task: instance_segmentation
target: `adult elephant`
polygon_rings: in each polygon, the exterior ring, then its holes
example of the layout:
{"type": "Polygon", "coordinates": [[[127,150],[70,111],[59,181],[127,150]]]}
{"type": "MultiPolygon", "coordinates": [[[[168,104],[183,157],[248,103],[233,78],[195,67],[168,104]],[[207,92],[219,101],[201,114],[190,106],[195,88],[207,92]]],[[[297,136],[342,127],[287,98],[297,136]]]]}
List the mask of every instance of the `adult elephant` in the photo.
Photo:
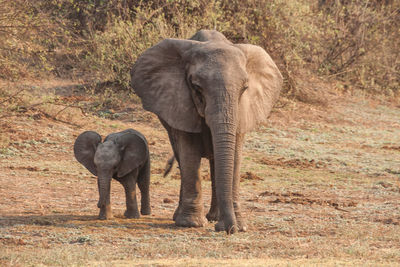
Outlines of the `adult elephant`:
{"type": "Polygon", "coordinates": [[[218,223],[214,226],[217,231],[225,230],[229,234],[238,230],[246,230],[246,225],[241,213],[239,201],[239,189],[241,156],[244,134],[260,123],[266,122],[270,112],[279,95],[282,85],[282,77],[276,65],[267,53],[260,47],[248,44],[233,44],[222,34],[216,31],[200,30],[190,40],[178,39],[165,39],[147,50],[138,58],[131,71],[131,85],[142,100],[143,107],[156,114],[167,131],[176,158],[180,166],[181,182],[180,201],[174,215],[176,226],[199,227],[205,225],[199,169],[201,157],[209,158],[211,177],[216,182],[213,186],[215,192],[207,218],[212,219],[218,216],[218,223]]]}

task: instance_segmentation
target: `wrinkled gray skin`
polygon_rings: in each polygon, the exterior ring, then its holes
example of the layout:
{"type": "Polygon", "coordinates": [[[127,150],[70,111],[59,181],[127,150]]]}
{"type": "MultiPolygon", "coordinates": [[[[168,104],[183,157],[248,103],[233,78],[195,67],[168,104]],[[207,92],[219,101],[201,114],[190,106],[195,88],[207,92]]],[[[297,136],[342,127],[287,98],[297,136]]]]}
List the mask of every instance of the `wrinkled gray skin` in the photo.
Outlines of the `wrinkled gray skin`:
{"type": "Polygon", "coordinates": [[[98,207],[100,208],[99,219],[107,219],[112,218],[110,199],[110,193],[111,179],[114,178],[122,184],[125,190],[126,198],[126,210],[124,215],[128,218],[140,218],[136,197],[136,182],[141,192],[141,214],[145,215],[149,215],[151,211],[149,194],[150,176],[150,162],[148,146],[146,139],[142,134],[132,129],[129,129],[124,131],[108,135],[102,144],[101,137],[98,133],[91,131],[84,132],[78,136],[74,144],[74,154],[77,160],[87,168],[93,175],[98,176],[98,182],[99,198],[98,207]]]}
{"type": "Polygon", "coordinates": [[[208,220],[219,220],[214,229],[218,231],[225,230],[228,234],[240,230],[246,230],[246,224],[241,212],[239,201],[239,174],[244,134],[260,123],[265,123],[282,87],[282,77],[277,67],[268,54],[260,47],[247,44],[233,44],[217,31],[201,30],[189,40],[175,39],[166,39],[145,51],[138,59],[131,71],[131,85],[142,100],[144,108],[157,114],[161,122],[166,129],[176,158],[179,165],[182,179],[179,205],[174,214],[176,226],[199,227],[205,225],[199,169],[201,157],[209,158],[213,192],[211,207],[207,215],[208,220]]]}

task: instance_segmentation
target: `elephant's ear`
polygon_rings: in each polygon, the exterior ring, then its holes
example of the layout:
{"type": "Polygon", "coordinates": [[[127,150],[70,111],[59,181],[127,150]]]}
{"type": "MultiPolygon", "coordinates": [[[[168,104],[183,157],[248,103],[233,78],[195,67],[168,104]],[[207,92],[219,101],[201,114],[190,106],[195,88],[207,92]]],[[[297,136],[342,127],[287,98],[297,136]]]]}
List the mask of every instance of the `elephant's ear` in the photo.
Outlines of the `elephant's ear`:
{"type": "MultiPolygon", "coordinates": [[[[132,129],[128,129],[119,133],[115,135],[115,143],[121,148],[122,152],[122,158],[117,170],[117,176],[122,177],[126,175],[135,169],[142,166],[145,163],[149,156],[149,154],[147,142],[144,136],[138,132],[132,129]]],[[[106,141],[108,137],[107,136],[106,141]]]]}
{"type": "Polygon", "coordinates": [[[213,41],[222,41],[231,44],[231,42],[221,33],[217,31],[213,30],[201,30],[197,32],[190,38],[190,40],[194,40],[202,42],[213,41]]]}
{"type": "Polygon", "coordinates": [[[90,171],[93,175],[97,176],[97,172],[96,167],[94,163],[94,157],[97,147],[101,141],[101,136],[97,132],[91,131],[86,131],[78,136],[74,144],[74,154],[76,159],[90,171]]]}
{"type": "Polygon", "coordinates": [[[258,46],[247,44],[237,44],[235,46],[241,49],[247,57],[247,63],[246,68],[248,75],[248,87],[241,97],[239,105],[240,115],[240,126],[239,128],[242,133],[248,132],[254,128],[259,124],[266,123],[269,115],[273,106],[277,100],[282,87],[283,79],[279,69],[265,50],[258,46]]]}
{"type": "Polygon", "coordinates": [[[153,112],[165,121],[172,127],[176,129],[188,132],[201,132],[201,119],[197,112],[191,96],[190,90],[186,81],[185,67],[187,63],[184,59],[184,54],[190,50],[193,46],[201,44],[199,42],[188,40],[170,39],[166,39],[148,49],[138,58],[131,71],[131,85],[137,94],[142,100],[143,107],[147,110],[153,112]]]}

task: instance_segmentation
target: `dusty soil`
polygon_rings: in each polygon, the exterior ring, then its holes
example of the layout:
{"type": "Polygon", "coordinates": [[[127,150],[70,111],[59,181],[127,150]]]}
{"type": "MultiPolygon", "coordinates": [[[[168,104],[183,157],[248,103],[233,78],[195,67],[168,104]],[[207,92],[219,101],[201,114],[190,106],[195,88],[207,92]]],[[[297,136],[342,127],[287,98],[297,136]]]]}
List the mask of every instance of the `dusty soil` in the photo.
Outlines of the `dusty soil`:
{"type": "MultiPolygon", "coordinates": [[[[100,100],[93,95],[86,94],[75,85],[64,81],[54,81],[30,85],[2,83],[0,119],[0,266],[63,265],[128,266],[133,264],[163,266],[230,265],[234,266],[297,265],[397,265],[400,261],[400,110],[398,104],[369,98],[362,95],[329,95],[328,106],[318,106],[283,100],[271,116],[270,124],[247,135],[242,170],[241,194],[243,209],[249,225],[249,232],[230,235],[214,232],[212,222],[203,228],[178,228],[171,219],[179,196],[179,173],[176,166],[167,178],[162,177],[164,166],[171,153],[166,133],[153,115],[143,111],[137,99],[126,98],[112,109],[88,112],[88,108],[100,100]],[[151,193],[152,215],[134,219],[123,218],[125,200],[122,188],[116,181],[112,183],[112,207],[115,218],[105,221],[97,220],[98,210],[96,206],[98,196],[96,179],[73,158],[72,145],[77,135],[85,130],[94,130],[103,135],[132,127],[142,132],[149,140],[152,162],[151,193]],[[19,88],[27,88],[15,97],[9,97],[18,92],[19,88]],[[57,99],[47,103],[46,98],[57,99]]],[[[211,187],[207,168],[208,164],[204,160],[201,171],[205,211],[209,208],[211,187]]]]}

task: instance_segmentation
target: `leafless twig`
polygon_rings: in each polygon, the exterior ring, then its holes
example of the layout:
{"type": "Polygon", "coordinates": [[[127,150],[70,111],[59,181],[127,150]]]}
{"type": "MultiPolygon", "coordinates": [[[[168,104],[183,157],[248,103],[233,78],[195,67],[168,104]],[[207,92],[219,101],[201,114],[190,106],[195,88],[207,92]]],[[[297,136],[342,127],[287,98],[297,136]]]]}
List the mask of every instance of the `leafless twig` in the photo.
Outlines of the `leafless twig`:
{"type": "MultiPolygon", "coordinates": [[[[41,102],[30,105],[31,106],[23,107],[27,110],[31,110],[39,112],[45,116],[47,118],[60,122],[71,125],[77,127],[81,127],[81,125],[80,125],[57,118],[58,115],[62,112],[69,108],[73,107],[74,108],[79,108],[84,116],[86,116],[86,115],[82,107],[75,105],[66,105],[58,103],[48,102],[50,101],[44,101],[46,102],[41,102]],[[60,106],[64,106],[64,108],[63,108],[54,115],[52,115],[36,107],[40,106],[45,104],[50,104],[60,106]]],[[[0,118],[10,117],[14,115],[12,114],[7,114],[2,116],[0,118]]],[[[16,94],[11,97],[14,97],[18,94],[16,94]]],[[[25,89],[21,90],[22,91],[25,89]]]]}
{"type": "Polygon", "coordinates": [[[36,110],[42,113],[45,117],[53,120],[56,121],[64,123],[70,125],[80,128],[83,126],[70,122],[59,119],[52,115],[39,109],[33,109],[36,110]]]}
{"type": "Polygon", "coordinates": [[[10,96],[6,99],[1,102],[0,103],[1,104],[2,104],[9,101],[10,100],[15,97],[19,94],[25,90],[26,89],[22,89],[20,90],[14,94],[10,96]]]}
{"type": "Polygon", "coordinates": [[[58,117],[56,116],[58,115],[62,112],[69,108],[76,108],[80,109],[83,115],[86,116],[87,116],[83,108],[79,106],[73,104],[69,105],[65,105],[56,103],[52,103],[52,104],[62,106],[64,106],[64,108],[57,112],[54,116],[54,117],[58,117]]]}
{"type": "MultiPolygon", "coordinates": [[[[71,122],[65,121],[61,119],[56,118],[57,115],[67,108],[68,108],[68,106],[63,109],[54,115],[52,115],[40,109],[36,108],[38,106],[45,104],[53,104],[55,103],[47,102],[41,102],[32,105],[26,108],[28,109],[40,112],[41,113],[47,118],[60,122],[77,127],[81,127],[82,126],[71,122]]],[[[55,105],[57,105],[56,103],[55,105]]],[[[60,105],[59,103],[58,105],[60,105]]]]}

